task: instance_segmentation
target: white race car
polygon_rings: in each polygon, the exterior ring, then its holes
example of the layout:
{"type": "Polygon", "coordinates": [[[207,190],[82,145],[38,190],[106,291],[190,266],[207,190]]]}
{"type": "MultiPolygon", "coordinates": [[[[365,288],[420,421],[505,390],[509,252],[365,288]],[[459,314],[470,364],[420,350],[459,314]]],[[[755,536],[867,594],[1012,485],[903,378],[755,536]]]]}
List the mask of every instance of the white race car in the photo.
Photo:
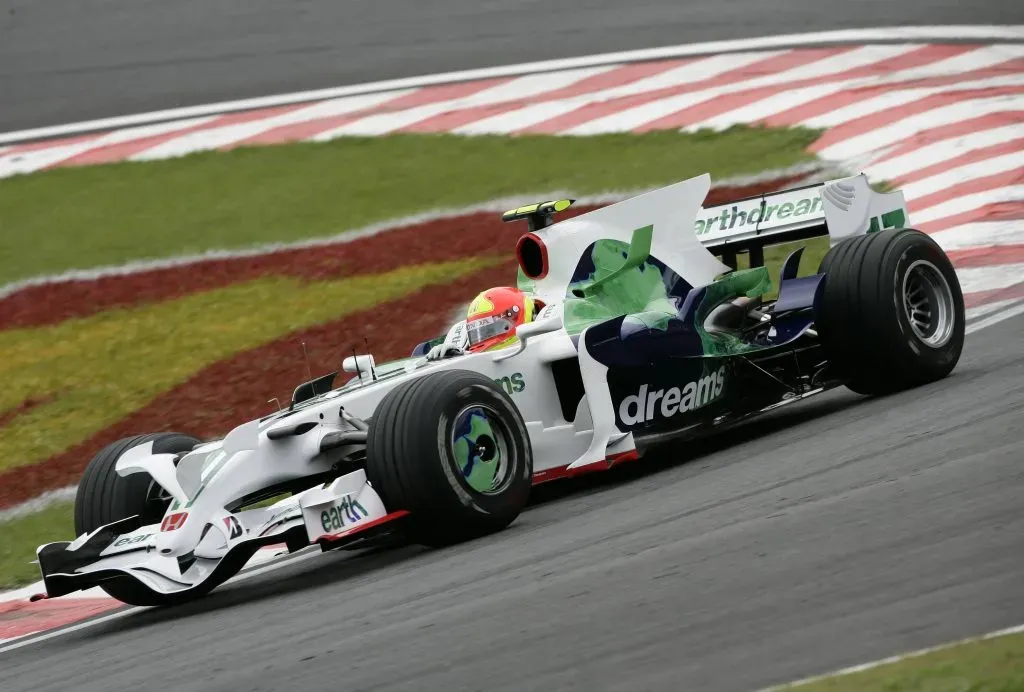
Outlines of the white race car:
{"type": "Polygon", "coordinates": [[[316,544],[325,550],[358,545],[378,532],[396,532],[431,546],[498,532],[518,517],[534,484],[635,459],[657,443],[719,427],[842,384],[867,395],[904,388],[947,376],[960,356],[964,335],[963,297],[949,259],[927,235],[905,227],[907,215],[902,193],[875,193],[860,175],[703,209],[711,178],[704,175],[555,223],[571,199],[531,205],[505,213],[506,221],[527,220],[530,230],[517,242],[518,286],[544,302],[537,319],[516,328],[517,344],[498,350],[431,360],[427,351],[459,352],[466,339],[464,322],[397,362],[377,365],[371,354],[353,354],[342,363],[351,380],[335,387],[336,371],[297,386],[289,408],[237,426],[222,439],[207,443],[180,433],[146,434],[118,441],[99,452],[83,473],[75,503],[76,540],[42,545],[36,552],[48,598],[98,585],[123,603],[168,606],[202,595],[238,572],[261,546],[284,543],[291,552],[316,544]],[[797,277],[801,247],[782,266],[776,299],[763,260],[764,245],[826,235],[832,246],[814,275],[797,277]],[[749,253],[750,269],[736,270],[737,253],[749,253]]]}

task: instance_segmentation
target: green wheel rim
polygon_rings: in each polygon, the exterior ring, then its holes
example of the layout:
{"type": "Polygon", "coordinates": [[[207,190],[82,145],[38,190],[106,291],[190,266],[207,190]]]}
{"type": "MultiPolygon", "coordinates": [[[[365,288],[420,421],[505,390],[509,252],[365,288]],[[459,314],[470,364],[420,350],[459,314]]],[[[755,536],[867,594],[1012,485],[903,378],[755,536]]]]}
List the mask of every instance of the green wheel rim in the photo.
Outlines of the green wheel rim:
{"type": "Polygon", "coordinates": [[[496,411],[487,406],[473,405],[462,409],[455,418],[451,441],[453,455],[456,465],[467,485],[475,491],[484,495],[493,495],[502,492],[511,480],[511,458],[507,430],[496,411]]]}

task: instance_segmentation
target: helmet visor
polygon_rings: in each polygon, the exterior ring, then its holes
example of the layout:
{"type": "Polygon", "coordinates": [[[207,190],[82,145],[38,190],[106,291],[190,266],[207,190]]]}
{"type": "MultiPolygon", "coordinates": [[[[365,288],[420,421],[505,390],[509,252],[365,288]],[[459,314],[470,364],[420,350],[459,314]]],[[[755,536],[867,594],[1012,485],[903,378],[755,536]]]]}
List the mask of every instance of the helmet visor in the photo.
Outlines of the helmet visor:
{"type": "Polygon", "coordinates": [[[466,326],[469,345],[473,346],[500,336],[514,333],[515,326],[511,321],[502,317],[494,316],[490,316],[481,319],[469,321],[466,326]]]}

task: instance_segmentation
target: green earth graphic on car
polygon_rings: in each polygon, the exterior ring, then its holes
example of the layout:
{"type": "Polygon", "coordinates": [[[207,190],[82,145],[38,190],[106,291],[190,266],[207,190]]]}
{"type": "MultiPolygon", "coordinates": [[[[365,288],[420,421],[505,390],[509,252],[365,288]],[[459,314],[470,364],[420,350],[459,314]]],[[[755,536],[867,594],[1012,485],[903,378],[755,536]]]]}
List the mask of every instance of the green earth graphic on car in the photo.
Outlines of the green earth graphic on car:
{"type": "Polygon", "coordinates": [[[454,455],[468,484],[475,490],[482,492],[493,490],[498,474],[501,458],[501,451],[497,443],[497,438],[485,411],[481,408],[473,408],[464,412],[456,422],[456,436],[454,442],[454,455]],[[469,431],[458,435],[458,431],[466,428],[468,422],[469,431]]]}

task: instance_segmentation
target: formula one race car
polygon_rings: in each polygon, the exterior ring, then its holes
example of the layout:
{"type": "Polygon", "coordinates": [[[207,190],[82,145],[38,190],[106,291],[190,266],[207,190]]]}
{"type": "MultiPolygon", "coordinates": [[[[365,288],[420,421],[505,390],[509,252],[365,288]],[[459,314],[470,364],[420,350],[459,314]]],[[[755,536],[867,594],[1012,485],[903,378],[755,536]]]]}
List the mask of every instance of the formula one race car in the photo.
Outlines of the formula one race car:
{"type": "Polygon", "coordinates": [[[530,228],[517,242],[518,285],[545,305],[534,321],[516,327],[512,344],[497,350],[430,360],[427,350],[465,338],[463,322],[398,362],[377,365],[370,354],[353,354],[342,362],[351,379],[336,387],[337,371],[298,385],[288,408],[233,428],[223,439],[207,443],[180,433],[155,433],[120,440],[99,452],[83,474],[75,503],[76,540],[43,545],[36,551],[48,598],[97,585],[127,604],[170,605],[204,594],[236,573],[262,545],[283,543],[293,552],[314,544],[327,549],[358,546],[378,532],[398,532],[426,546],[452,543],[502,530],[521,513],[534,483],[606,468],[639,456],[663,441],[698,434],[841,385],[863,394],[892,392],[943,378],[955,367],[962,349],[965,321],[962,292],[949,259],[930,237],[909,227],[902,193],[875,193],[862,175],[703,209],[711,179],[704,175],[555,223],[571,199],[530,205],[505,213],[506,221],[525,220],[530,228]],[[801,247],[780,268],[776,296],[763,258],[764,246],[827,235],[831,246],[814,275],[798,277],[801,247]],[[749,268],[736,270],[739,253],[749,256],[749,268]]]}

